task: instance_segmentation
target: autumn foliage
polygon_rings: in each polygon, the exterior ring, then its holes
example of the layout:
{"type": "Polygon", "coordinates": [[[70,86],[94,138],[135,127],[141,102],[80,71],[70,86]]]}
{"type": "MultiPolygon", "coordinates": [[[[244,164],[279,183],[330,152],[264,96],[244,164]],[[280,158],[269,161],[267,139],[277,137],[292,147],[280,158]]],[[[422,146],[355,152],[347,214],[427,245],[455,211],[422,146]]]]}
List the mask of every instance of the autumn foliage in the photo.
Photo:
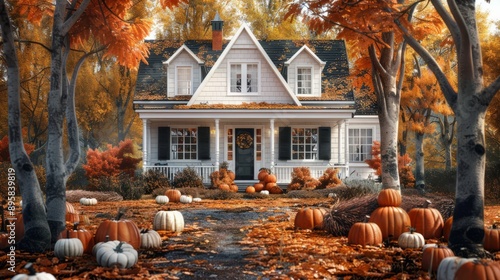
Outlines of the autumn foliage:
{"type": "MultiPolygon", "coordinates": [[[[6,134],[0,141],[0,162],[10,162],[11,158],[10,160],[9,143],[8,137],[6,134]]],[[[34,149],[34,145],[29,144],[25,143],[24,146],[24,148],[27,154],[29,155],[34,149]]]]}
{"type": "MultiPolygon", "coordinates": [[[[403,156],[398,155],[398,167],[400,179],[402,186],[409,187],[414,187],[415,179],[409,165],[413,160],[406,154],[403,156]]],[[[373,141],[372,150],[371,155],[372,153],[372,159],[368,159],[364,161],[373,169],[376,170],[376,175],[380,176],[382,173],[381,167],[380,148],[380,141],[373,141]]]]}
{"type": "Polygon", "coordinates": [[[89,149],[87,153],[87,163],[82,166],[86,172],[87,179],[97,179],[103,177],[117,177],[119,174],[124,173],[132,177],[138,165],[142,159],[136,155],[136,150],[131,139],[123,141],[117,146],[108,145],[108,149],[104,151],[89,149]]]}

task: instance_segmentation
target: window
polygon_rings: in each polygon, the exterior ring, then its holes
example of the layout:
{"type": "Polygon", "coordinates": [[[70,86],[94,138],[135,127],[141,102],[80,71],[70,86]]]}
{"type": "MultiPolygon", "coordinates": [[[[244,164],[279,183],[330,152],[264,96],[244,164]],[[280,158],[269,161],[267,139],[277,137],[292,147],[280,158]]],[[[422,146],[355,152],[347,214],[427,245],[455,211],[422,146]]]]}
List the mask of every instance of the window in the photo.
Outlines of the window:
{"type": "Polygon", "coordinates": [[[309,95],[312,94],[312,69],[309,67],[300,67],[298,68],[297,69],[297,94],[309,95]]]}
{"type": "Polygon", "coordinates": [[[259,86],[258,82],[259,78],[259,65],[256,63],[230,63],[230,93],[247,93],[258,92],[258,88],[259,86]]]}
{"type": "Polygon", "coordinates": [[[175,69],[177,69],[177,95],[191,95],[192,93],[192,68],[189,66],[179,66],[175,69]]]}
{"type": "Polygon", "coordinates": [[[197,128],[171,128],[171,159],[186,160],[197,160],[197,128]]]}
{"type": "Polygon", "coordinates": [[[292,160],[317,159],[318,151],[318,128],[292,128],[291,130],[292,138],[291,136],[292,146],[292,160]]]}
{"type": "Polygon", "coordinates": [[[371,151],[373,139],[372,133],[373,129],[349,129],[349,162],[363,162],[367,159],[371,159],[371,151]]]}

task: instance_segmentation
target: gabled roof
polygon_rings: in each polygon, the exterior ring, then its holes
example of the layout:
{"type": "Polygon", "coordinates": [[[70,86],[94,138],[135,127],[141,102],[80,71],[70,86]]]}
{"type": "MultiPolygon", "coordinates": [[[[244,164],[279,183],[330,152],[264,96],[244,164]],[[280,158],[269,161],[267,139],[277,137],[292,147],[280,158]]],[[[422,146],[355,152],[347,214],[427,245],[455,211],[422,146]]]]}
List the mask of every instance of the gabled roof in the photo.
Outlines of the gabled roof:
{"type": "Polygon", "coordinates": [[[243,24],[236,33],[233,38],[230,42],[226,47],[220,56],[211,70],[204,79],[198,89],[193,95],[187,105],[193,105],[205,85],[210,79],[215,71],[221,64],[234,45],[242,34],[244,32],[250,37],[252,41],[266,61],[271,67],[276,76],[279,80],[284,88],[296,105],[300,105],[300,102],[296,96],[288,85],[286,81],[275,66],[264,49],[262,47],[256,38],[250,30],[247,24],[243,24]]]}
{"type": "Polygon", "coordinates": [[[198,57],[184,44],[166,61],[162,63],[168,65],[180,54],[185,51],[186,52],[199,64],[204,64],[204,61],[198,57]]]}
{"type": "Polygon", "coordinates": [[[305,51],[306,52],[314,58],[318,63],[319,64],[324,66],[327,63],[323,61],[313,52],[311,50],[307,45],[303,45],[292,57],[285,62],[285,65],[288,65],[293,62],[293,60],[297,57],[303,52],[305,51]]]}

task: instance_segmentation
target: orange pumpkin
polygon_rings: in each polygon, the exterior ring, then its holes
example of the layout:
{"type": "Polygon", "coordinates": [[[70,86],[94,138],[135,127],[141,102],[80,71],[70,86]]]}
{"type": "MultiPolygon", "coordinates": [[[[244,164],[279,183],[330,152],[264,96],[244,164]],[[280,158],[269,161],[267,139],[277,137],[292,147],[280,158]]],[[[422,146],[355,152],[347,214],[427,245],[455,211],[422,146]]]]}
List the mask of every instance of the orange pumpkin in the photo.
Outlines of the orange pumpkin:
{"type": "Polygon", "coordinates": [[[219,189],[226,191],[230,191],[230,186],[227,184],[223,183],[219,185],[219,189]]]}
{"type": "Polygon", "coordinates": [[[263,190],[264,189],[264,185],[261,183],[255,183],[254,186],[256,192],[259,192],[263,190]]]}
{"type": "Polygon", "coordinates": [[[235,173],[233,171],[229,170],[227,172],[228,175],[232,182],[233,181],[235,180],[235,173]]]}
{"type": "Polygon", "coordinates": [[[165,194],[169,199],[169,202],[180,202],[181,192],[178,190],[172,189],[168,189],[165,194]]]}
{"type": "Polygon", "coordinates": [[[383,239],[391,238],[392,239],[397,240],[401,234],[409,228],[411,224],[410,218],[405,210],[399,207],[389,206],[379,207],[373,211],[370,217],[370,222],[374,222],[380,227],[382,234],[383,239]]]}
{"type": "Polygon", "coordinates": [[[104,220],[98,227],[95,233],[94,241],[97,243],[100,242],[104,242],[107,238],[110,240],[117,240],[126,242],[133,246],[135,249],[139,249],[141,240],[140,237],[140,231],[136,224],[132,221],[128,220],[121,220],[121,216],[125,213],[119,212],[117,216],[114,220],[104,220]]]}
{"type": "Polygon", "coordinates": [[[261,168],[258,174],[258,180],[260,181],[264,181],[266,177],[266,176],[270,174],[268,170],[266,168],[262,168],[262,170],[261,168]]]}
{"type": "Polygon", "coordinates": [[[58,239],[69,238],[77,238],[81,241],[83,245],[84,253],[91,254],[93,246],[94,246],[94,238],[92,234],[88,231],[83,229],[78,229],[78,223],[75,223],[72,230],[67,230],[62,232],[59,237],[58,239]]]}
{"type": "Polygon", "coordinates": [[[489,261],[478,259],[462,264],[455,274],[455,280],[471,280],[469,279],[493,280],[500,279],[500,263],[496,261],[489,261]]]}
{"type": "Polygon", "coordinates": [[[270,191],[273,187],[277,186],[277,183],[273,182],[269,182],[271,183],[266,183],[264,189],[264,190],[268,190],[270,191]]]}
{"type": "Polygon", "coordinates": [[[265,177],[264,181],[267,183],[276,183],[277,181],[277,179],[275,175],[273,174],[269,174],[265,177]]]}
{"type": "Polygon", "coordinates": [[[246,190],[244,191],[247,193],[255,193],[256,191],[255,187],[253,186],[247,186],[246,190]]]}
{"type": "Polygon", "coordinates": [[[70,223],[71,224],[78,223],[80,222],[80,218],[78,212],[77,212],[72,204],[68,202],[66,202],[66,222],[70,223]]]}
{"type": "Polygon", "coordinates": [[[272,194],[282,194],[283,192],[283,191],[277,184],[273,186],[268,189],[269,193],[272,194]]]}
{"type": "Polygon", "coordinates": [[[444,222],[440,212],[437,209],[428,207],[432,203],[428,200],[426,200],[423,208],[415,208],[411,209],[408,213],[411,221],[411,227],[415,228],[415,231],[423,235],[425,239],[436,238],[436,239],[441,238],[443,231],[444,222]]]}
{"type": "Polygon", "coordinates": [[[445,246],[435,245],[437,246],[430,246],[424,249],[422,256],[422,270],[428,271],[437,272],[439,265],[444,258],[455,256],[452,250],[445,246]]]}
{"type": "Polygon", "coordinates": [[[326,213],[326,210],[321,208],[314,208],[306,207],[308,208],[303,208],[298,211],[295,218],[294,223],[294,228],[307,229],[323,229],[323,218],[326,213]]]}
{"type": "Polygon", "coordinates": [[[368,222],[370,217],[367,215],[364,222],[358,222],[353,225],[350,229],[348,235],[348,244],[362,245],[364,247],[367,245],[377,245],[381,244],[383,240],[382,237],[382,233],[378,225],[375,223],[368,222]]]}
{"type": "Polygon", "coordinates": [[[492,252],[500,251],[500,229],[498,228],[496,223],[494,224],[493,224],[491,228],[485,228],[485,234],[483,243],[484,249],[489,251],[492,252]]]}
{"type": "Polygon", "coordinates": [[[5,232],[1,232],[0,235],[0,250],[2,250],[8,247],[9,247],[9,242],[8,244],[9,238],[9,233],[5,232]]]}
{"type": "Polygon", "coordinates": [[[448,241],[450,235],[453,222],[453,218],[451,215],[445,222],[443,228],[443,237],[445,241],[448,241]]]}
{"type": "Polygon", "coordinates": [[[238,192],[238,186],[234,184],[233,184],[229,186],[230,190],[230,191],[234,192],[238,192]]]}
{"type": "Polygon", "coordinates": [[[402,201],[401,193],[398,190],[394,189],[382,189],[379,193],[377,199],[378,205],[382,207],[383,206],[393,206],[398,207],[401,205],[402,201]]]}

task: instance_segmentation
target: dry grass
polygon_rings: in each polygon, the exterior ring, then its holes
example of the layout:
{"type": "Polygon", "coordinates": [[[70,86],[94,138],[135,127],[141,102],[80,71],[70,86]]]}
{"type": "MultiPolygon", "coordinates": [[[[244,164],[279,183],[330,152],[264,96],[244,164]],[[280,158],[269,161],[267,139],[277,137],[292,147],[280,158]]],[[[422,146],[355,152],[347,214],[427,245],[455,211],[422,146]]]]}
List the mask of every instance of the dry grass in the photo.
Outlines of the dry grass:
{"type": "Polygon", "coordinates": [[[69,202],[79,202],[80,199],[84,197],[89,198],[95,198],[99,201],[122,201],[123,197],[117,193],[115,192],[99,192],[95,191],[75,190],[69,190],[67,191],[66,192],[66,200],[69,202]]]}

